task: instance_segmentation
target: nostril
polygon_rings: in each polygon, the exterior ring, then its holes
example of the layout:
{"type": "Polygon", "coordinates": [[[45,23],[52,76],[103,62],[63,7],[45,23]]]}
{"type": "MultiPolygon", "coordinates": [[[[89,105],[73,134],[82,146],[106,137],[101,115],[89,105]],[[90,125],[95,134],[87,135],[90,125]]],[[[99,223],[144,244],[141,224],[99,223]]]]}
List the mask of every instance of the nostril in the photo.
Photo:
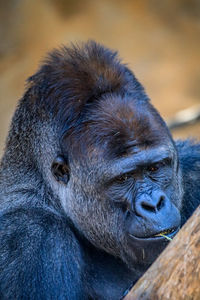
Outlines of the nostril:
{"type": "Polygon", "coordinates": [[[150,217],[150,214],[154,214],[159,213],[164,209],[168,202],[167,203],[167,199],[164,193],[155,191],[157,192],[152,193],[152,195],[151,196],[147,195],[141,195],[143,196],[136,199],[135,207],[135,211],[139,216],[146,217],[150,217]]]}
{"type": "Polygon", "coordinates": [[[165,200],[164,196],[161,196],[157,205],[157,210],[159,211],[164,205],[164,200],[165,200]]]}
{"type": "Polygon", "coordinates": [[[151,212],[155,212],[156,210],[156,208],[155,207],[150,205],[151,204],[147,204],[143,202],[141,205],[144,210],[151,212]]]}
{"type": "Polygon", "coordinates": [[[155,212],[161,210],[164,205],[165,199],[165,197],[164,196],[160,196],[160,197],[157,202],[153,203],[153,200],[152,202],[142,201],[141,205],[142,209],[144,209],[146,211],[151,212],[155,212]]]}

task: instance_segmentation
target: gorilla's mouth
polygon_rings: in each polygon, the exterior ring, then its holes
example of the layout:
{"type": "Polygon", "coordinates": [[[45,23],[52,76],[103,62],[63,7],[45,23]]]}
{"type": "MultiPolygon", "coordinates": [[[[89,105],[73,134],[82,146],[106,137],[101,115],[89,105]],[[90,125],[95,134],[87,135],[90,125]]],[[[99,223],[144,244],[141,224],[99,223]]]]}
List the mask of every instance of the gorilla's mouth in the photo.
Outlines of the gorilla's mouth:
{"type": "Polygon", "coordinates": [[[171,228],[173,229],[168,229],[164,231],[162,231],[152,236],[152,238],[162,237],[170,240],[173,238],[171,237],[174,237],[177,232],[178,232],[179,228],[171,228]]]}
{"type": "Polygon", "coordinates": [[[135,236],[131,234],[130,233],[131,238],[138,240],[144,240],[142,241],[146,240],[148,241],[152,240],[150,241],[157,240],[164,240],[162,239],[172,240],[172,238],[176,235],[180,228],[179,227],[175,227],[177,228],[174,228],[163,230],[155,234],[147,236],[139,237],[135,236]]]}
{"type": "Polygon", "coordinates": [[[132,234],[129,233],[129,237],[128,242],[130,243],[130,247],[131,247],[134,254],[135,259],[142,265],[147,265],[149,266],[164,249],[167,245],[173,238],[179,230],[179,227],[171,227],[173,228],[163,229],[165,228],[156,231],[158,232],[152,230],[152,234],[151,231],[147,236],[147,232],[143,236],[137,237],[132,234]]]}

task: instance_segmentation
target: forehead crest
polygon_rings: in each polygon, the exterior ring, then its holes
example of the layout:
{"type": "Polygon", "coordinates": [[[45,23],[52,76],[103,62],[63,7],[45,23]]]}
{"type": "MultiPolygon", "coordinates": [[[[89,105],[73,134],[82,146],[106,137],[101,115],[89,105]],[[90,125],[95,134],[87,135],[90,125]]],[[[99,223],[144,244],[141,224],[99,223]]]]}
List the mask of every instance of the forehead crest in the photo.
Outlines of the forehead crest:
{"type": "Polygon", "coordinates": [[[163,138],[168,139],[170,138],[168,130],[163,120],[159,116],[156,110],[147,102],[140,103],[129,95],[122,97],[118,95],[105,95],[95,108],[91,109],[86,117],[86,123],[88,128],[90,128],[90,133],[93,140],[90,142],[100,147],[104,144],[106,152],[107,152],[114,156],[126,155],[129,150],[136,146],[140,148],[154,146],[158,143],[159,144],[163,138]]]}

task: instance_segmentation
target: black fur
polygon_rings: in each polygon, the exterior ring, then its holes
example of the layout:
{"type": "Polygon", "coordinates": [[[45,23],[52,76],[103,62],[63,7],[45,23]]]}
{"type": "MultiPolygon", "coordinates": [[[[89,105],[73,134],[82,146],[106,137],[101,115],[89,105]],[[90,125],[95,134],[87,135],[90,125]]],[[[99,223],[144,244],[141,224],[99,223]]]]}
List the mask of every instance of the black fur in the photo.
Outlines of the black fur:
{"type": "Polygon", "coordinates": [[[184,193],[181,213],[182,219],[182,224],[184,224],[194,211],[200,203],[200,144],[195,143],[193,140],[188,140],[184,141],[177,141],[176,144],[179,154],[180,164],[182,172],[184,193]]]}
{"type": "Polygon", "coordinates": [[[93,42],[80,46],[64,47],[51,53],[44,62],[38,72],[28,80],[27,89],[14,114],[3,157],[1,162],[0,179],[0,299],[70,299],[120,299],[128,288],[141,276],[166,245],[166,240],[153,238],[146,244],[148,237],[154,236],[159,230],[179,226],[181,213],[183,224],[199,203],[200,186],[199,182],[200,160],[200,145],[196,145],[188,141],[178,142],[176,147],[164,122],[151,104],[141,85],[126,65],[122,64],[115,53],[93,42]],[[177,148],[179,153],[182,176],[178,163],[177,148]],[[154,164],[158,157],[162,164],[154,164]],[[163,158],[164,153],[170,157],[163,158]],[[148,201],[152,202],[149,207],[148,201]]]}

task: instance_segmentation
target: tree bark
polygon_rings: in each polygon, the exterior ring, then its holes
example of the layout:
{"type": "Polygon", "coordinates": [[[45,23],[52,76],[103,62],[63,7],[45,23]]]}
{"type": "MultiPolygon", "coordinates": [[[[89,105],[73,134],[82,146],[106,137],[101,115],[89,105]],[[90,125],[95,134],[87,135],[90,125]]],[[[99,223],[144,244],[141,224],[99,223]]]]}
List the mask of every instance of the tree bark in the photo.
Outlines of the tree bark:
{"type": "Polygon", "coordinates": [[[200,208],[199,206],[192,216],[169,245],[148,270],[135,285],[124,299],[125,300],[193,300],[200,300],[200,208]]]}

